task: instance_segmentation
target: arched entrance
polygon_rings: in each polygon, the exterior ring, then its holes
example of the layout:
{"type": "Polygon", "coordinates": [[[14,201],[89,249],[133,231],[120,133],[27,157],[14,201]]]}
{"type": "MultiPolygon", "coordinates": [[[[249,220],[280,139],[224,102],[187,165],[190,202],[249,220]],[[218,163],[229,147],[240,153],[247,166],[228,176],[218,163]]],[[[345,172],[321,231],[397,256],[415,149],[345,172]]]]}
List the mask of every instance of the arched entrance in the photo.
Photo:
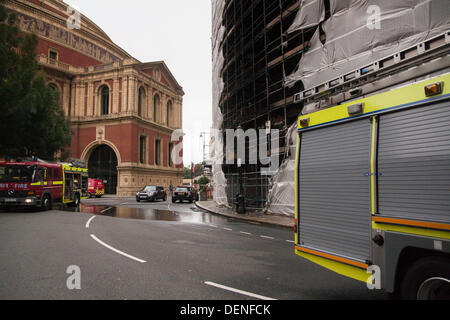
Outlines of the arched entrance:
{"type": "Polygon", "coordinates": [[[118,164],[117,157],[113,149],[106,145],[101,145],[94,149],[89,158],[88,164],[89,176],[91,178],[100,179],[104,181],[105,187],[105,194],[117,194],[118,174],[117,168],[118,164]]]}

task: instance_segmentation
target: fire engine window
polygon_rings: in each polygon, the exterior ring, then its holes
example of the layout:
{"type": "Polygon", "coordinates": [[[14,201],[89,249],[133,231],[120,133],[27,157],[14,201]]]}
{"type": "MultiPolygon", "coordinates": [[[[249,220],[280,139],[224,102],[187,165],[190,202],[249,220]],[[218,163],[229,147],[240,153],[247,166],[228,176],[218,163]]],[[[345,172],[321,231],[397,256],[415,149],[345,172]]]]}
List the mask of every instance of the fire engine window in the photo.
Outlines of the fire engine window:
{"type": "Polygon", "coordinates": [[[54,169],[53,170],[53,178],[56,180],[60,180],[62,179],[60,174],[60,170],[56,168],[54,169]]]}
{"type": "Polygon", "coordinates": [[[82,189],[87,189],[88,187],[88,177],[83,176],[82,179],[82,189]]]}
{"type": "Polygon", "coordinates": [[[43,181],[45,176],[45,169],[41,167],[39,167],[38,170],[37,180],[39,181],[43,181]]]}
{"type": "Polygon", "coordinates": [[[67,173],[65,175],[65,183],[68,188],[69,186],[70,188],[71,184],[72,179],[71,174],[67,173]]]}

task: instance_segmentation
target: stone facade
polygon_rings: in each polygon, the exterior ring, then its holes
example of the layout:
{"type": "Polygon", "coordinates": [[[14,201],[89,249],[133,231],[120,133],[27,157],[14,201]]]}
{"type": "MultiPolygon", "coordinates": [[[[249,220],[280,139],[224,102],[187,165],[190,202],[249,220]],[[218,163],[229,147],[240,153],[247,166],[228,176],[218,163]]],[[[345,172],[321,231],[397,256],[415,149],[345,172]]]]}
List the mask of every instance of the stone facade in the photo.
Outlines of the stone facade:
{"type": "Polygon", "coordinates": [[[111,148],[117,158],[117,194],[123,196],[133,195],[144,186],[153,184],[165,186],[182,184],[183,174],[183,165],[174,165],[169,154],[174,148],[178,149],[183,140],[172,142],[171,137],[174,130],[182,128],[182,108],[184,92],[163,61],[141,63],[111,41],[109,37],[91,21],[82,15],[80,29],[71,29],[67,23],[71,11],[67,9],[68,5],[61,1],[55,0],[42,1],[34,0],[8,0],[5,5],[17,14],[18,24],[23,31],[36,33],[39,37],[38,56],[39,65],[46,75],[49,85],[59,90],[62,107],[67,115],[71,117],[74,136],[69,157],[81,159],[88,163],[92,154],[97,147],[105,145],[111,148]]]}

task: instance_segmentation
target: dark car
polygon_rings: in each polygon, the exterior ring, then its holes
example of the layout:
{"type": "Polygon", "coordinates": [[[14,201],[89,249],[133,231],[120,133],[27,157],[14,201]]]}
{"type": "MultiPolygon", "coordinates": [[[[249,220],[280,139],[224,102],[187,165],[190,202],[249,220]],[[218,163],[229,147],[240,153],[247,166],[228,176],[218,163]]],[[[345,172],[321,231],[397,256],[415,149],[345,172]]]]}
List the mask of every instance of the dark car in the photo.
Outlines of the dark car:
{"type": "Polygon", "coordinates": [[[178,201],[182,202],[185,201],[189,201],[191,204],[194,200],[198,202],[198,195],[197,191],[193,188],[188,186],[179,186],[181,187],[177,187],[173,194],[172,198],[172,202],[174,203],[178,201]]]}
{"type": "Polygon", "coordinates": [[[137,202],[144,201],[156,201],[160,199],[161,199],[166,202],[167,197],[166,190],[165,192],[164,187],[158,186],[146,186],[145,188],[140,191],[136,194],[136,200],[137,202]]]}

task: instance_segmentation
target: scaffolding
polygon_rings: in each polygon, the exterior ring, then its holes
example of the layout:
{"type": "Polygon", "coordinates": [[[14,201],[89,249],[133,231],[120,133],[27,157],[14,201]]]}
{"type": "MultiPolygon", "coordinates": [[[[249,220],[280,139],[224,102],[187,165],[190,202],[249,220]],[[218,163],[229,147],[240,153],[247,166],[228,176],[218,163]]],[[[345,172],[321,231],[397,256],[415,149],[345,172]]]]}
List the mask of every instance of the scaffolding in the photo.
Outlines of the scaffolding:
{"type": "MultiPolygon", "coordinates": [[[[253,1],[239,0],[222,1],[221,14],[213,19],[221,20],[223,37],[220,41],[219,51],[223,56],[223,65],[218,76],[223,80],[223,88],[218,103],[223,120],[219,129],[223,132],[228,129],[241,128],[245,131],[249,129],[266,129],[270,123],[269,128],[279,130],[279,150],[272,150],[267,157],[278,157],[281,164],[286,157],[289,148],[285,143],[285,137],[289,128],[296,120],[302,108],[300,104],[294,104],[294,95],[304,89],[300,82],[289,88],[284,85],[285,76],[294,72],[304,52],[308,49],[309,41],[318,27],[312,27],[288,33],[288,29],[292,25],[300,6],[300,0],[257,0],[253,1]]],[[[270,187],[270,177],[261,175],[262,164],[243,164],[241,169],[236,163],[221,166],[227,182],[226,192],[229,206],[233,205],[238,189],[240,171],[247,206],[256,209],[266,208],[268,191],[270,187]]],[[[250,140],[246,146],[247,152],[250,145],[259,145],[259,141],[254,144],[250,140]]]]}
{"type": "MultiPolygon", "coordinates": [[[[244,193],[246,204],[252,208],[290,215],[294,215],[294,170],[297,120],[300,113],[306,114],[381,90],[387,90],[392,87],[449,67],[450,15],[448,0],[380,0],[375,2],[380,15],[374,17],[372,12],[374,1],[366,0],[213,0],[213,127],[222,133],[215,139],[213,169],[216,190],[215,199],[219,204],[233,206],[237,193],[244,193]],[[224,132],[228,129],[239,129],[245,131],[252,129],[279,130],[279,148],[267,151],[267,158],[278,159],[281,166],[271,177],[260,175],[264,166],[259,163],[238,165],[236,147],[234,151],[234,163],[223,165],[229,159],[224,132]]],[[[252,146],[259,145],[258,149],[273,142],[260,136],[257,142],[251,141],[246,142],[246,155],[252,151],[261,156],[261,150],[254,150],[252,146]]]]}

